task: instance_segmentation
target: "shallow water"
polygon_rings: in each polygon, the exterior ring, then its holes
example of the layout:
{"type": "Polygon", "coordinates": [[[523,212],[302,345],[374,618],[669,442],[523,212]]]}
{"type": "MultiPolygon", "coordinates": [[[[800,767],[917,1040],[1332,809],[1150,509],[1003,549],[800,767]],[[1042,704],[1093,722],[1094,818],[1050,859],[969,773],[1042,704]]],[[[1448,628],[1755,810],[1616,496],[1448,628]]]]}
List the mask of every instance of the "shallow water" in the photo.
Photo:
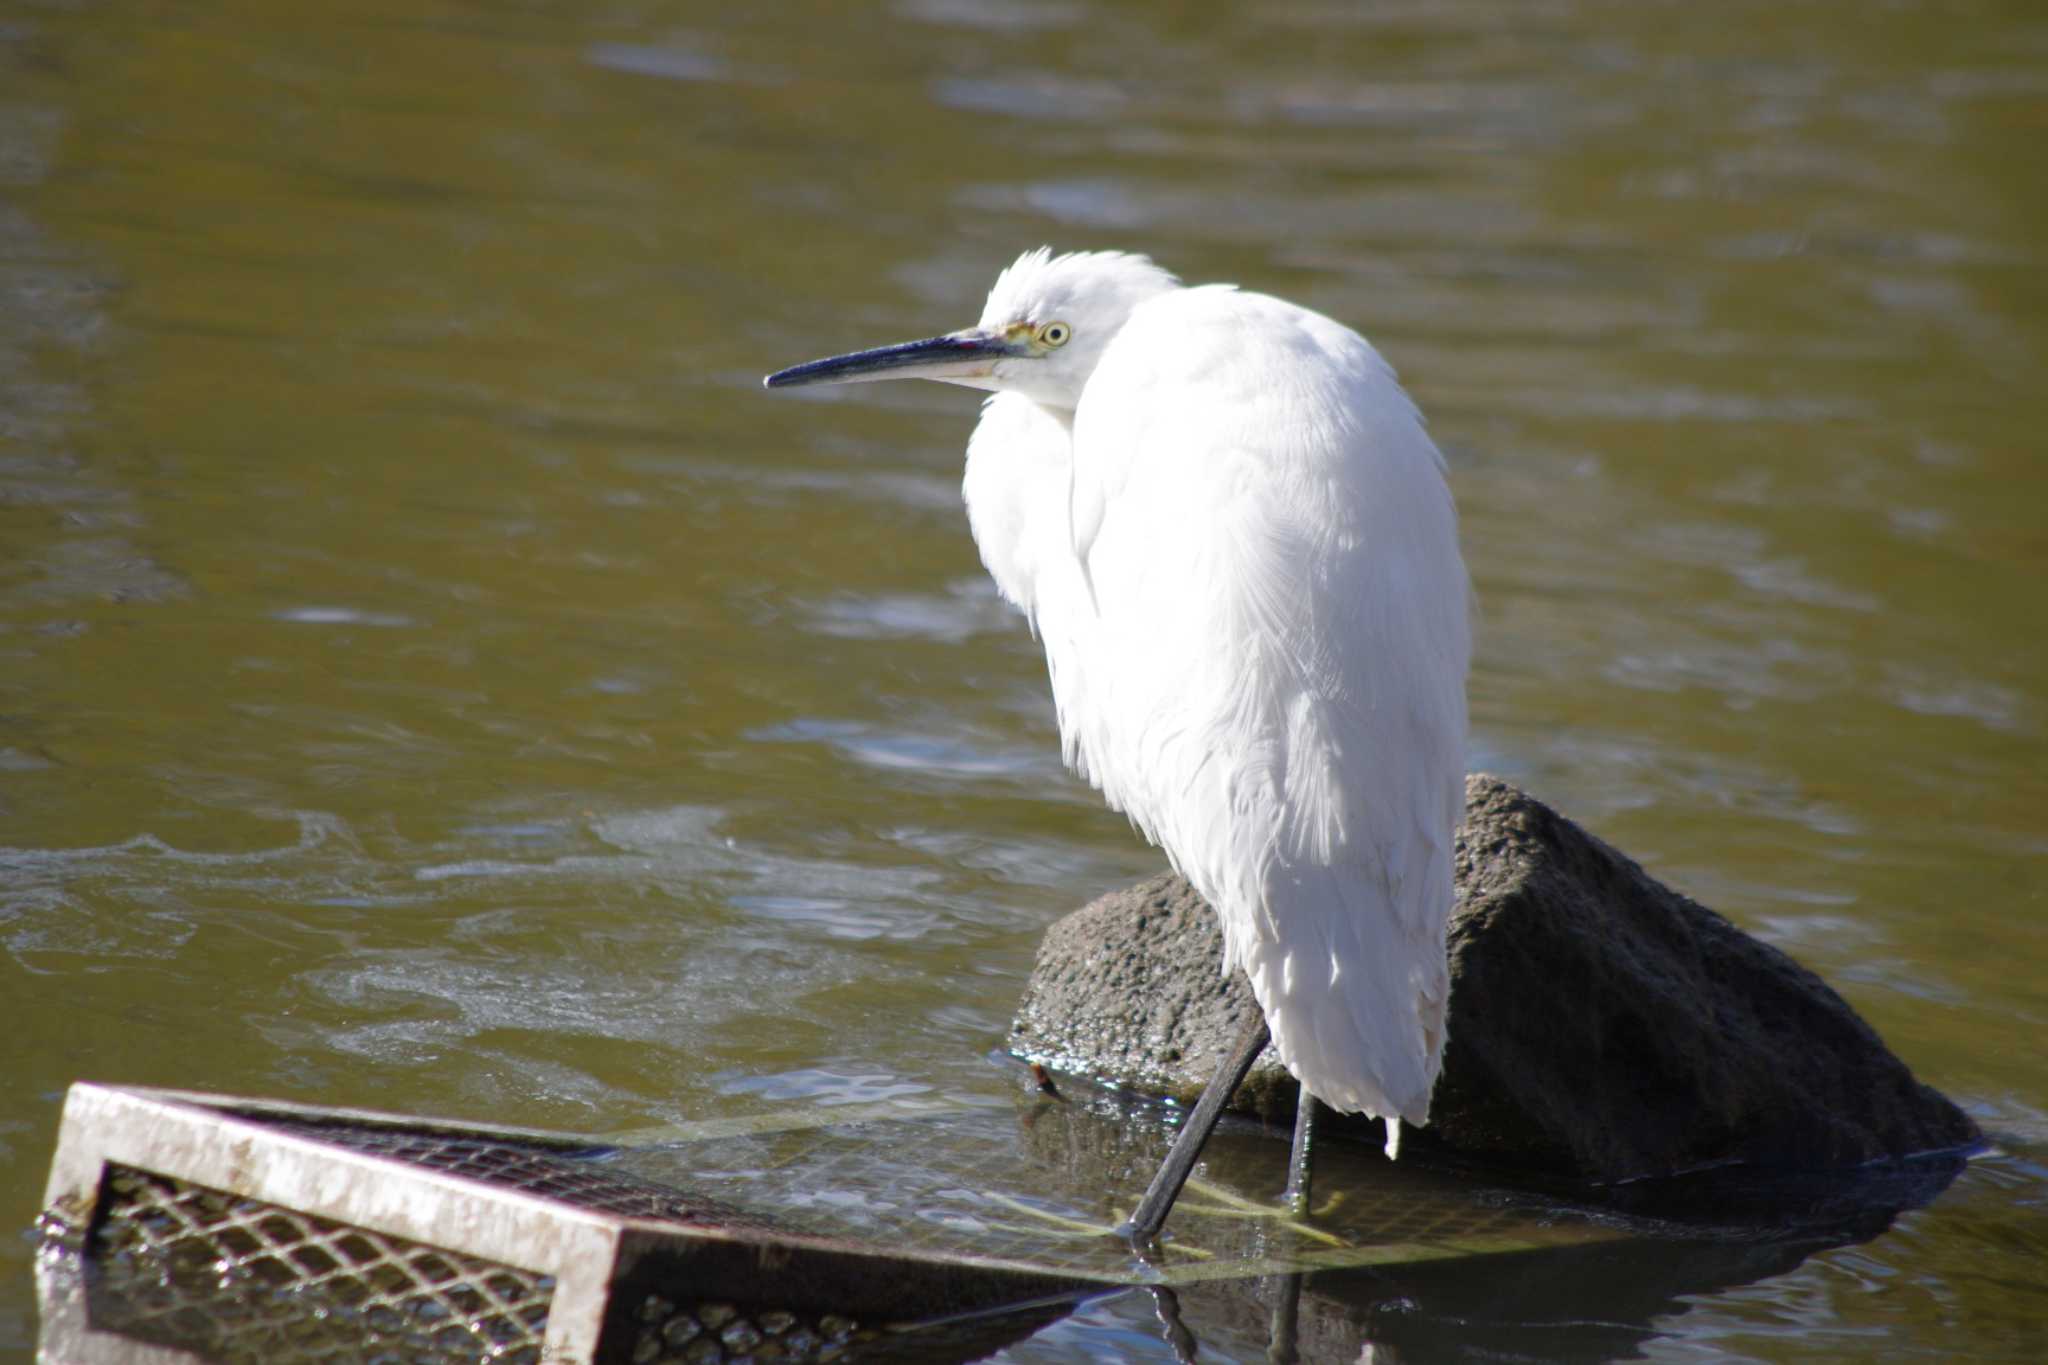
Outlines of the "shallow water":
{"type": "MultiPolygon", "coordinates": [[[[1922,1075],[1976,1113],[1996,1143],[1941,1199],[1872,1239],[1654,1294],[1620,1339],[1538,1330],[1471,1281],[1405,1288],[1434,1334],[1380,1333],[1390,1352],[1795,1360],[1891,1354],[2033,1359],[2048,1336],[2048,1065],[2041,1061],[2048,819],[2045,427],[2048,21],[2034,5],[1277,4],[1246,18],[1157,3],[906,0],[889,8],[355,4],[331,17],[264,5],[13,4],[0,7],[0,985],[15,1023],[0,1141],[13,1228],[33,1217],[64,1084],[84,1076],[603,1131],[820,1101],[1008,1096],[1017,1078],[990,1061],[1046,923],[1160,862],[1059,767],[1039,654],[984,581],[957,503],[970,396],[926,385],[764,399],[757,376],[784,363],[969,322],[996,267],[1036,243],[1145,249],[1186,276],[1269,288],[1360,325],[1399,367],[1449,454],[1483,618],[1472,688],[1475,754],[1833,981],[1922,1075]]],[[[1016,1358],[1169,1354],[1149,1304],[1112,1299],[1065,1321],[1016,1358]]],[[[25,1350],[35,1330],[25,1275],[0,1294],[0,1349],[25,1350]]],[[[1261,1353],[1216,1327],[1211,1356],[1261,1353]]]]}

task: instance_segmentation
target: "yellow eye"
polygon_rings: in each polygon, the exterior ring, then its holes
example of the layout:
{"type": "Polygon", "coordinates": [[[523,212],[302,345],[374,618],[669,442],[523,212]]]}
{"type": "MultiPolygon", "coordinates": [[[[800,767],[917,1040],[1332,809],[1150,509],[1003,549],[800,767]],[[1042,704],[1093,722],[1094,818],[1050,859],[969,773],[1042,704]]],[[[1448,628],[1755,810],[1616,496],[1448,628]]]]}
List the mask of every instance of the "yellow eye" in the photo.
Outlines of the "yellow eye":
{"type": "Polygon", "coordinates": [[[1046,347],[1058,347],[1063,345],[1071,338],[1071,329],[1068,324],[1060,321],[1053,321],[1041,325],[1037,330],[1037,339],[1046,347]]]}

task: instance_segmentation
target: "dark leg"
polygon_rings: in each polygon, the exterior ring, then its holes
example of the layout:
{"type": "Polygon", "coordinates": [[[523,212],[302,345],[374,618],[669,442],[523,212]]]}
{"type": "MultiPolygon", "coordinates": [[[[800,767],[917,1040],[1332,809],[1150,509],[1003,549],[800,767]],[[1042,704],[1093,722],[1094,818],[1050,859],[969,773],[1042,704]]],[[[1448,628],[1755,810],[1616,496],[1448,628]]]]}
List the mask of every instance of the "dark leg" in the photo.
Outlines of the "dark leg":
{"type": "MultiPolygon", "coordinates": [[[[1306,1217],[1311,1198],[1313,1133],[1320,1102],[1303,1086],[1298,1092],[1297,1111],[1290,1156],[1289,1176],[1284,1198],[1285,1206],[1294,1217],[1306,1217]]],[[[1274,1365],[1298,1365],[1298,1308],[1304,1277],[1299,1273],[1289,1273],[1269,1279],[1274,1296],[1270,1314],[1268,1360],[1274,1365]]]]}
{"type": "Polygon", "coordinates": [[[1265,1283],[1273,1297],[1269,1313],[1268,1361],[1273,1365],[1299,1365],[1298,1316],[1304,1277],[1301,1273],[1293,1272],[1267,1278],[1265,1283]]]}
{"type": "Polygon", "coordinates": [[[1271,1037],[1263,1015],[1257,1015],[1240,1037],[1199,1100],[1131,1219],[1117,1230],[1119,1236],[1138,1244],[1155,1239],[1195,1164],[1224,1107],[1271,1037]]]}
{"type": "Polygon", "coordinates": [[[1313,1131],[1319,1102],[1304,1086],[1299,1092],[1290,1159],[1289,1175],[1284,1200],[1289,1212],[1298,1217],[1306,1214],[1311,1197],[1313,1131]]]}

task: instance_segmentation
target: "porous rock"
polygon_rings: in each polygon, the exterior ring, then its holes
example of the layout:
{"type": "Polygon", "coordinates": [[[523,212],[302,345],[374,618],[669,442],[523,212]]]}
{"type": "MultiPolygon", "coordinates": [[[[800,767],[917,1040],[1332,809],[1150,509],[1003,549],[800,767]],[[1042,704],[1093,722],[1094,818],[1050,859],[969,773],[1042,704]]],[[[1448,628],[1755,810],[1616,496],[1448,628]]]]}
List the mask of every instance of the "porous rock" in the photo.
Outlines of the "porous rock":
{"type": "MultiPolygon", "coordinates": [[[[1651,878],[1635,863],[1538,801],[1491,776],[1473,775],[1456,850],[1457,900],[1449,932],[1451,992],[1446,1053],[1427,1128],[1403,1138],[1493,1163],[1593,1180],[1624,1180],[1734,1162],[1820,1171],[1980,1142],[1972,1120],[1913,1074],[1830,987],[1784,954],[1651,878]]],[[[1256,1005],[1243,974],[1221,975],[1222,940],[1213,914],[1186,882],[1171,873],[1106,896],[1059,921],[1047,934],[1013,1029],[1012,1051],[1057,1069],[1188,1102],[1198,1093],[1256,1005]]],[[[1294,1083],[1268,1049],[1232,1103],[1234,1108],[1291,1115],[1294,1083]]]]}

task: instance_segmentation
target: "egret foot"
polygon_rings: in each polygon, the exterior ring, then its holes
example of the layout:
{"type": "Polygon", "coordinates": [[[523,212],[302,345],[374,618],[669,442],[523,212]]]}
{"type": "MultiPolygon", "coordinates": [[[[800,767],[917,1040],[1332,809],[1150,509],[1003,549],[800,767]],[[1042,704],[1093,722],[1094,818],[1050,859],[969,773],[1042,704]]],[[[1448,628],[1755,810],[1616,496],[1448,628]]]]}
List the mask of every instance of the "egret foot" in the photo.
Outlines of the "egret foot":
{"type": "Polygon", "coordinates": [[[1271,1031],[1261,1014],[1244,1031],[1205,1090],[1130,1220],[1117,1230],[1119,1236],[1135,1244],[1150,1242],[1157,1236],[1196,1163],[1225,1106],[1269,1040],[1271,1031]]]}
{"type": "MultiPolygon", "coordinates": [[[[1262,1222],[1275,1229],[1283,1230],[1301,1238],[1340,1248],[1350,1245],[1345,1239],[1310,1224],[1275,1201],[1244,1198],[1225,1188],[1191,1176],[1182,1200],[1175,1205],[1184,1218],[1194,1216],[1262,1222]]],[[[1341,1201],[1341,1196],[1334,1196],[1323,1203],[1321,1212],[1327,1216],[1341,1201]]],[[[1181,1250],[1193,1250],[1182,1245],[1181,1250]]]]}

